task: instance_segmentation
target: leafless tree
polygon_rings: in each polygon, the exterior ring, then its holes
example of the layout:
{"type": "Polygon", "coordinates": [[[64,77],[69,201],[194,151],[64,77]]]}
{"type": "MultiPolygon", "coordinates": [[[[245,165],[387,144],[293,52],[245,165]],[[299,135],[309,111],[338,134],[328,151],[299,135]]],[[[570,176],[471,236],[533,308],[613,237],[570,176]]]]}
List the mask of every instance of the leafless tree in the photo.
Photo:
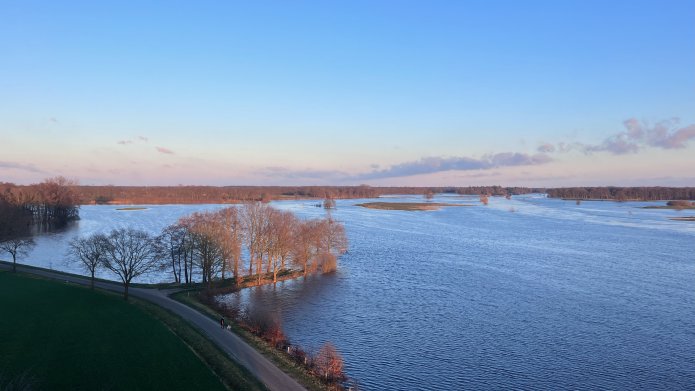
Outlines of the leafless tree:
{"type": "Polygon", "coordinates": [[[258,275],[258,281],[261,282],[261,275],[263,271],[262,263],[264,250],[266,246],[265,243],[266,238],[264,234],[268,221],[268,216],[270,208],[267,204],[256,202],[243,204],[242,215],[245,237],[247,244],[249,255],[249,275],[253,275],[254,264],[258,275]]]}
{"type": "Polygon", "coordinates": [[[189,227],[193,239],[192,244],[195,256],[194,260],[201,271],[202,281],[209,288],[211,288],[213,279],[221,269],[224,260],[223,253],[219,240],[222,230],[220,223],[215,213],[211,212],[206,212],[202,213],[194,213],[191,217],[192,224],[189,227]]]}
{"type": "Polygon", "coordinates": [[[239,215],[239,210],[235,207],[230,207],[218,211],[216,215],[220,229],[218,241],[221,247],[223,260],[222,269],[222,279],[225,279],[225,272],[231,267],[233,278],[238,281],[241,258],[242,238],[243,238],[242,227],[239,215]]]}
{"type": "Polygon", "coordinates": [[[323,377],[327,381],[339,381],[344,379],[345,375],[343,371],[343,359],[331,342],[326,342],[320,349],[316,355],[314,362],[315,370],[319,376],[323,377]]]}
{"type": "Polygon", "coordinates": [[[83,269],[90,273],[91,277],[90,287],[94,290],[95,274],[98,269],[103,266],[103,260],[105,256],[108,238],[103,234],[96,233],[87,237],[77,238],[73,239],[69,244],[68,252],[72,260],[77,261],[83,269]]]}
{"type": "Polygon", "coordinates": [[[131,228],[121,228],[113,230],[108,234],[105,247],[106,251],[103,263],[105,267],[113,272],[120,277],[124,287],[124,297],[127,301],[129,288],[133,279],[146,273],[153,269],[157,265],[156,248],[150,235],[144,231],[138,230],[131,228]]]}
{"type": "Polygon", "coordinates": [[[484,205],[488,205],[489,201],[489,199],[488,195],[482,194],[481,194],[479,198],[481,203],[484,205]]]}
{"type": "Polygon", "coordinates": [[[35,245],[35,243],[33,239],[29,237],[13,237],[0,242],[0,250],[4,251],[8,253],[12,256],[13,266],[13,272],[16,272],[16,263],[17,257],[26,256],[31,250],[35,245]]]}
{"type": "Polygon", "coordinates": [[[328,197],[324,199],[323,203],[323,207],[326,209],[335,209],[336,205],[336,203],[334,199],[330,197],[328,197]]]}
{"type": "Polygon", "coordinates": [[[298,223],[297,225],[294,244],[294,253],[293,260],[303,270],[305,277],[312,269],[312,260],[317,250],[317,237],[319,236],[320,224],[318,220],[309,220],[298,223]]]}

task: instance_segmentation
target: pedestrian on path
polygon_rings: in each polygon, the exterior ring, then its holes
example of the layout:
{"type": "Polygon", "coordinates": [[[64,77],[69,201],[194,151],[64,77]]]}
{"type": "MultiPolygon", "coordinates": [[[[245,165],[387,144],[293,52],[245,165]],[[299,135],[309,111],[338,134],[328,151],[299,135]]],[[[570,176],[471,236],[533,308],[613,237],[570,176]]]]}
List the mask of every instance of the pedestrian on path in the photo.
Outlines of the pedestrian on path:
{"type": "Polygon", "coordinates": [[[223,328],[224,330],[225,325],[225,321],[223,317],[220,320],[221,328],[223,328]]]}

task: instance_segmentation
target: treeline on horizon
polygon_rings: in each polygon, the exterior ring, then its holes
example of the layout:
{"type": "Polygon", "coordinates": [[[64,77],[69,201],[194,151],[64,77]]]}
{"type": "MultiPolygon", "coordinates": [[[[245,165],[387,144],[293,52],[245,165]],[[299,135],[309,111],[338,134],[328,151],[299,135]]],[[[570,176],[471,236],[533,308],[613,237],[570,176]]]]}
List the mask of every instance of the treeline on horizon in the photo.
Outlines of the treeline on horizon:
{"type": "Polygon", "coordinates": [[[526,194],[546,191],[541,188],[486,186],[454,187],[381,187],[365,185],[353,186],[117,186],[108,185],[104,186],[75,186],[74,191],[79,197],[80,204],[188,204],[211,203],[235,203],[251,201],[269,202],[273,200],[294,199],[344,199],[375,198],[386,195],[422,195],[428,193],[444,193],[466,195],[479,195],[500,196],[526,194]]]}
{"type": "Polygon", "coordinates": [[[207,203],[231,203],[249,201],[267,201],[283,199],[343,199],[374,198],[387,195],[422,195],[430,192],[465,195],[509,196],[533,193],[547,193],[550,198],[602,199],[611,200],[695,200],[695,187],[584,187],[550,188],[486,186],[448,187],[382,187],[361,185],[359,186],[182,186],[77,186],[76,191],[79,195],[82,204],[101,204],[105,203],[126,204],[207,203]]]}
{"type": "Polygon", "coordinates": [[[635,200],[644,201],[673,200],[695,200],[695,187],[573,187],[569,188],[554,188],[545,190],[549,197],[554,198],[581,199],[613,200],[620,201],[631,201],[635,200]]]}
{"type": "MultiPolygon", "coordinates": [[[[59,195],[49,189],[48,182],[56,183],[55,179],[32,185],[16,185],[9,183],[0,183],[0,202],[4,201],[13,205],[103,204],[199,204],[206,203],[217,204],[290,199],[342,199],[375,198],[388,195],[422,195],[430,193],[441,193],[465,195],[509,196],[533,193],[547,193],[550,198],[621,200],[695,200],[695,187],[574,187],[552,188],[487,186],[447,187],[384,187],[364,185],[354,186],[115,186],[111,185],[97,186],[77,185],[59,177],[63,195],[59,195]]],[[[65,217],[70,218],[74,213],[73,209],[65,209],[68,213],[65,217]]],[[[54,212],[49,209],[44,209],[50,213],[42,215],[48,216],[54,212]]],[[[43,213],[36,211],[37,216],[43,213]]]]}

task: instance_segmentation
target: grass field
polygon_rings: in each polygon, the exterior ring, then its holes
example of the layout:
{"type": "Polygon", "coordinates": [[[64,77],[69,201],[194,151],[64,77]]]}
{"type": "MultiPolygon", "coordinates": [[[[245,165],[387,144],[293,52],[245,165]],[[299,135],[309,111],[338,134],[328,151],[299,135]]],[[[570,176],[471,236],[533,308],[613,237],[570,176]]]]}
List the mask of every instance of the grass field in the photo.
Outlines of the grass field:
{"type": "Polygon", "coordinates": [[[0,271],[0,374],[3,382],[23,376],[31,380],[34,389],[47,390],[192,390],[221,390],[225,388],[213,373],[181,340],[159,321],[137,306],[125,302],[118,296],[71,285],[0,271]]]}

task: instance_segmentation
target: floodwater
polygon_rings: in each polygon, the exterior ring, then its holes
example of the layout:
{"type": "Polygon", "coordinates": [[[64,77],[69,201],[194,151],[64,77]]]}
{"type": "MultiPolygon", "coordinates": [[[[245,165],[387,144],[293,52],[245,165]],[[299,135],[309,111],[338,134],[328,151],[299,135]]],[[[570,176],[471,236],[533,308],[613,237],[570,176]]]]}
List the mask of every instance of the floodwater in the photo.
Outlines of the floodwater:
{"type": "MultiPolygon", "coordinates": [[[[353,206],[363,200],[340,200],[332,216],[345,224],[350,244],[348,253],[341,257],[337,273],[249,289],[220,298],[277,316],[292,341],[313,350],[330,340],[344,356],[347,374],[366,390],[535,389],[695,389],[695,223],[670,220],[666,217],[694,215],[693,211],[640,209],[651,203],[571,202],[530,195],[511,199],[491,198],[489,206],[455,207],[425,212],[374,210],[353,206]]],[[[59,261],[68,237],[125,225],[156,231],[187,213],[221,206],[164,205],[141,211],[117,211],[111,206],[90,206],[81,208],[82,220],[68,231],[39,238],[31,263],[63,270],[77,270],[59,261]]],[[[311,201],[286,201],[273,204],[307,218],[326,214],[311,201]]],[[[476,197],[437,196],[435,201],[478,205],[476,197]]],[[[421,197],[399,197],[392,201],[421,201],[421,197]]],[[[148,279],[161,280],[168,277],[158,273],[148,279]]]]}

